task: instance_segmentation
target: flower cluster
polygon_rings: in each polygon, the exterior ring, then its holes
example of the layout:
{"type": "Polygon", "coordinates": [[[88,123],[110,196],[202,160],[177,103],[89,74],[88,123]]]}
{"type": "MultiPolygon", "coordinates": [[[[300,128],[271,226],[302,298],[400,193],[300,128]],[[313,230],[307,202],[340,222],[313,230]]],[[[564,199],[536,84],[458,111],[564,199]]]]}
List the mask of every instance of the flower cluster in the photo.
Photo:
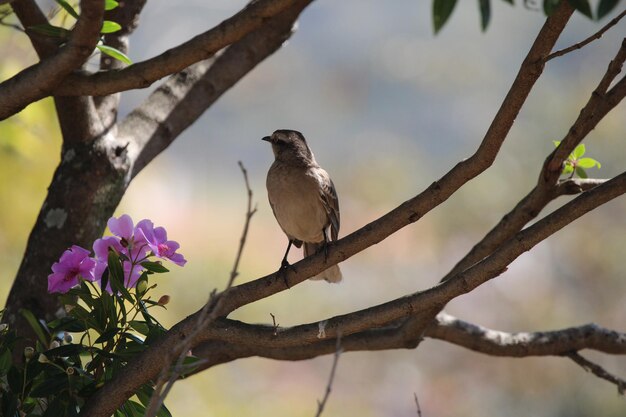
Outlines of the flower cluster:
{"type": "MultiPolygon", "coordinates": [[[[176,252],[179,247],[179,243],[167,239],[167,231],[162,227],[155,227],[151,220],[146,219],[142,220],[135,226],[130,216],[123,215],[118,218],[112,217],[107,224],[113,236],[106,236],[94,242],[93,249],[95,256],[91,257],[89,251],[79,246],[74,245],[63,253],[59,261],[52,265],[52,273],[48,277],[48,292],[53,293],[66,293],[73,287],[77,286],[81,279],[92,282],[101,282],[108,265],[109,251],[114,251],[123,262],[124,287],[133,289],[145,269],[141,264],[153,256],[162,259],[167,259],[180,266],[184,266],[186,261],[182,254],[176,252]]],[[[107,292],[112,292],[109,282],[106,287],[107,292]]]]}

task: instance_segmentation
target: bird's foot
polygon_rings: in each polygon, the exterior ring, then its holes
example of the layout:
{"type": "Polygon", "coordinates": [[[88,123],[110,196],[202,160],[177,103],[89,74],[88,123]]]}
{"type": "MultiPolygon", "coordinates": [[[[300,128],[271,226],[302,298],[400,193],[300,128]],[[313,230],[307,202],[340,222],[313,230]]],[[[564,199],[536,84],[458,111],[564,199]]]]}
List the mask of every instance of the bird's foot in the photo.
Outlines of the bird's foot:
{"type": "Polygon", "coordinates": [[[295,273],[297,272],[296,268],[292,265],[285,259],[282,260],[280,268],[277,273],[277,277],[282,276],[283,280],[284,283],[287,288],[290,288],[290,286],[287,279],[287,271],[288,269],[294,272],[295,273]]]}

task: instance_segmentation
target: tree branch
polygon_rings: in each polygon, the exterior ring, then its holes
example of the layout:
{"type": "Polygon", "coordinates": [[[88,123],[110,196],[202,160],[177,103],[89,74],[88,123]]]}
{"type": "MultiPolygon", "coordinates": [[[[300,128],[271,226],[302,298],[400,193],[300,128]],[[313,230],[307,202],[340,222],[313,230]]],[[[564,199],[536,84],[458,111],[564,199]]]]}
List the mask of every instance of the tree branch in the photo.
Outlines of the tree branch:
{"type": "Polygon", "coordinates": [[[517,357],[542,356],[557,356],[584,349],[591,349],[610,354],[626,354],[626,334],[604,328],[595,324],[590,324],[558,330],[542,332],[529,332],[511,333],[494,330],[466,322],[442,312],[437,317],[433,325],[426,329],[424,336],[448,342],[474,351],[492,356],[517,357]]]}
{"type": "Polygon", "coordinates": [[[547,158],[543,166],[536,186],[479,241],[454,267],[442,280],[446,280],[479,261],[491,253],[500,245],[520,230],[533,219],[554,199],[564,194],[571,194],[580,188],[580,192],[596,183],[590,181],[572,180],[559,183],[558,179],[562,170],[562,164],[572,151],[623,98],[626,91],[616,90],[617,84],[612,91],[605,94],[609,82],[617,75],[626,56],[626,40],[621,46],[616,56],[607,69],[601,80],[558,148],[553,151],[547,158]]]}
{"type": "Polygon", "coordinates": [[[81,13],[66,45],[60,48],[58,52],[53,55],[43,59],[38,63],[22,71],[13,77],[0,84],[0,121],[18,112],[31,103],[51,94],[53,89],[71,72],[82,65],[88,58],[93,51],[100,37],[100,29],[102,24],[104,9],[104,0],[81,0],[81,13]]]}
{"type": "Polygon", "coordinates": [[[626,14],[626,10],[625,10],[613,19],[598,31],[584,40],[567,48],[562,49],[558,51],[552,53],[545,58],[545,62],[558,57],[562,56],[575,50],[581,49],[588,44],[592,42],[601,38],[603,34],[618,23],[626,14]]]}
{"type": "Polygon", "coordinates": [[[266,58],[277,50],[292,33],[292,27],[298,16],[310,1],[298,1],[281,13],[266,22],[263,27],[247,35],[229,47],[212,61],[201,61],[169,79],[160,87],[140,106],[129,114],[119,127],[119,136],[130,143],[129,154],[134,163],[131,175],[135,176],[155,157],[172,143],[178,135],[190,125],[225,92],[266,58]]]}
{"type": "Polygon", "coordinates": [[[565,355],[588,372],[591,372],[598,377],[614,384],[617,386],[618,393],[623,396],[625,391],[626,386],[626,382],[625,380],[614,375],[605,370],[604,368],[588,360],[576,352],[565,355]]]}
{"type": "MultiPolygon", "coordinates": [[[[128,55],[129,47],[129,37],[137,27],[139,16],[147,0],[135,0],[130,2],[123,2],[116,8],[105,13],[105,19],[116,22],[121,25],[122,29],[117,32],[104,35],[104,44],[112,47],[128,55]]],[[[114,128],[121,96],[120,92],[109,95],[93,97],[95,104],[103,124],[108,127],[114,128]]],[[[123,68],[126,64],[105,54],[101,53],[100,60],[100,71],[106,71],[115,70],[123,68]]]]}
{"type": "Polygon", "coordinates": [[[336,347],[330,374],[328,382],[326,386],[325,392],[322,400],[318,402],[318,408],[315,417],[319,417],[322,415],[324,408],[332,390],[332,386],[334,379],[336,371],[339,358],[342,352],[341,341],[341,334],[336,339],[336,347]]]}
{"type": "Polygon", "coordinates": [[[215,27],[197,36],[182,44],[148,60],[140,62],[123,69],[91,74],[74,74],[66,78],[64,82],[55,90],[54,95],[90,95],[97,96],[110,94],[127,90],[148,87],[154,82],[166,76],[179,72],[193,64],[208,58],[221,49],[236,42],[251,32],[260,28],[265,24],[266,20],[297,4],[309,3],[313,0],[259,0],[252,2],[239,12],[215,27]]]}
{"type": "Polygon", "coordinates": [[[58,45],[54,39],[40,35],[32,31],[28,30],[29,27],[49,23],[46,17],[34,0],[15,0],[11,2],[11,6],[23,27],[40,59],[53,55],[58,48],[58,45]]]}
{"type": "MultiPolygon", "coordinates": [[[[442,311],[431,324],[423,331],[418,332],[416,328],[408,329],[402,326],[372,329],[342,337],[342,351],[368,351],[398,349],[412,349],[419,345],[414,341],[428,338],[446,342],[490,356],[518,358],[544,356],[560,356],[584,349],[588,349],[610,354],[626,354],[626,334],[591,324],[544,332],[523,332],[513,333],[498,331],[464,321],[442,311]]],[[[214,366],[241,358],[254,356],[282,360],[304,360],[331,353],[337,341],[331,339],[319,340],[313,343],[306,341],[286,347],[278,343],[257,345],[254,338],[256,331],[251,331],[247,337],[238,342],[226,342],[220,339],[215,339],[194,350],[194,354],[207,360],[203,368],[214,366]]],[[[241,323],[225,319],[233,327],[238,327],[241,323]]],[[[259,328],[270,327],[259,325],[245,325],[259,328]]]]}

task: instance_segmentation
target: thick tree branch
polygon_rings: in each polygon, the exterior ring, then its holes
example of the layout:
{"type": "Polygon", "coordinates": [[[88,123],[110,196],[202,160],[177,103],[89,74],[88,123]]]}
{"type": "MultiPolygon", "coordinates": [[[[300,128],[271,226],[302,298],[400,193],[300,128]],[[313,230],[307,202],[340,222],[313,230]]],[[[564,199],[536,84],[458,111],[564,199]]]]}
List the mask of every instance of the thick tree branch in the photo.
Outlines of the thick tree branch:
{"type": "Polygon", "coordinates": [[[463,321],[445,313],[439,313],[433,325],[427,328],[424,336],[444,341],[478,352],[492,356],[520,357],[537,356],[563,355],[569,352],[590,349],[610,354],[626,354],[626,334],[604,328],[595,324],[590,324],[558,330],[542,332],[531,332],[509,333],[490,329],[463,321]]]}
{"type": "MultiPolygon", "coordinates": [[[[118,23],[122,28],[119,32],[104,35],[104,44],[112,47],[128,55],[129,47],[129,37],[134,31],[138,24],[139,16],[147,0],[135,0],[133,1],[123,2],[116,8],[105,13],[105,19],[118,23]]],[[[121,96],[120,92],[109,95],[93,97],[99,115],[104,125],[114,129],[117,118],[117,114],[121,96]]],[[[123,68],[126,64],[105,54],[101,53],[100,62],[100,71],[106,71],[115,70],[123,68]]]]}
{"type": "MultiPolygon", "coordinates": [[[[487,355],[501,357],[561,356],[580,350],[588,349],[610,354],[626,354],[626,334],[591,324],[550,331],[509,333],[490,329],[461,320],[442,311],[424,331],[418,331],[401,326],[368,330],[342,338],[342,351],[366,351],[415,348],[424,337],[443,341],[487,355]]],[[[205,368],[247,357],[255,356],[280,360],[304,360],[331,353],[337,341],[331,339],[319,340],[313,343],[306,342],[286,347],[279,344],[257,345],[252,332],[248,337],[237,343],[232,343],[221,340],[212,340],[193,350],[195,355],[207,360],[203,367],[205,368]]],[[[254,325],[254,327],[262,328],[270,326],[254,325]]],[[[238,326],[238,322],[233,322],[233,326],[238,326]]]]}
{"type": "Polygon", "coordinates": [[[81,0],[81,13],[66,45],[62,46],[57,53],[22,71],[13,77],[0,84],[0,121],[22,110],[28,104],[50,95],[55,87],[66,78],[69,73],[78,68],[85,62],[93,51],[100,37],[100,29],[102,24],[104,9],[104,0],[81,0]]]}
{"type": "Polygon", "coordinates": [[[140,106],[128,115],[119,127],[119,136],[130,143],[129,154],[134,163],[131,176],[135,176],[155,157],[166,148],[190,125],[225,92],[267,57],[276,51],[291,34],[293,25],[298,16],[311,1],[299,1],[273,18],[266,21],[263,27],[247,35],[229,47],[213,61],[202,61],[186,69],[168,80],[160,87],[140,106]]]}
{"type": "MultiPolygon", "coordinates": [[[[170,49],[155,57],[123,69],[91,74],[74,74],[66,78],[64,82],[55,90],[54,95],[106,95],[127,90],[147,87],[156,81],[164,77],[181,71],[193,64],[208,58],[221,49],[236,42],[253,31],[262,27],[268,19],[304,0],[258,0],[251,3],[235,15],[209,30],[174,48],[170,49]]],[[[309,3],[313,0],[305,0],[309,3]]]]}
{"type": "Polygon", "coordinates": [[[48,20],[34,0],[14,0],[10,5],[24,28],[26,33],[29,37],[33,46],[37,53],[40,59],[50,56],[58,49],[58,45],[55,40],[49,37],[42,36],[28,30],[29,27],[48,23],[48,20]]]}

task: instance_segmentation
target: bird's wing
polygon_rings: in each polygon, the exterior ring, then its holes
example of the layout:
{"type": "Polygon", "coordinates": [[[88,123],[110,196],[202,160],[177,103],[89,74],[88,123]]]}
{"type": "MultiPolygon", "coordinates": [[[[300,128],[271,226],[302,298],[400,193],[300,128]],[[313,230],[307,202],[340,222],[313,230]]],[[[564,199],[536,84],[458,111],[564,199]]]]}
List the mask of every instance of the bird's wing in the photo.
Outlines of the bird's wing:
{"type": "Polygon", "coordinates": [[[338,198],[334,184],[327,173],[323,170],[320,170],[323,172],[321,184],[321,198],[330,220],[331,232],[331,240],[337,240],[340,226],[340,212],[338,198]]]}

